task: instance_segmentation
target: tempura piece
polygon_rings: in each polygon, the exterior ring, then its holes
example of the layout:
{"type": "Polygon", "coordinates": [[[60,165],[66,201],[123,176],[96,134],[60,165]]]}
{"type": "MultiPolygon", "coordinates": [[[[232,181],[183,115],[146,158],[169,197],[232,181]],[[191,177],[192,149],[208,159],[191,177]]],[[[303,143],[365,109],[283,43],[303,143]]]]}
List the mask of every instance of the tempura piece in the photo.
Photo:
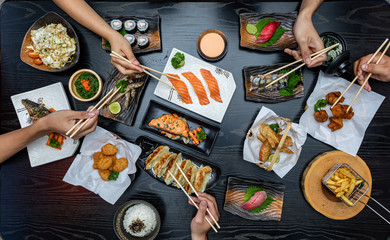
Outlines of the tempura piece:
{"type": "Polygon", "coordinates": [[[259,160],[262,162],[266,162],[272,151],[272,149],[271,144],[267,141],[263,143],[260,149],[259,154],[259,160]]]}
{"type": "Polygon", "coordinates": [[[264,136],[271,145],[272,148],[276,148],[279,142],[276,134],[268,125],[264,124],[262,124],[260,129],[260,133],[264,136]]]}

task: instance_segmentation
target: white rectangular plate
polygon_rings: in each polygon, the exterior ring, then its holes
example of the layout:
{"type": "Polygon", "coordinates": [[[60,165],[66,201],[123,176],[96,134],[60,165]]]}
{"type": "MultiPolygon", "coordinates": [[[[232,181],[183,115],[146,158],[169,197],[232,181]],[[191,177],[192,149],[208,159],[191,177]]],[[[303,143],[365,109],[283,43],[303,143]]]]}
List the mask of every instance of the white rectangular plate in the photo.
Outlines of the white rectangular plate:
{"type": "MultiPolygon", "coordinates": [[[[54,84],[34,90],[11,96],[11,99],[18,117],[21,127],[26,127],[32,124],[32,123],[27,110],[20,100],[24,99],[28,99],[35,102],[42,102],[46,108],[52,108],[56,110],[69,110],[71,109],[65,92],[62,83],[59,82],[54,84]]],[[[39,166],[48,163],[72,156],[75,152],[79,144],[79,140],[74,140],[68,137],[64,142],[61,150],[50,147],[46,145],[49,136],[44,136],[28,144],[27,148],[30,161],[31,167],[39,166]]]]}
{"type": "MultiPolygon", "coordinates": [[[[215,121],[221,123],[234,93],[236,86],[232,73],[201,60],[175,48],[173,48],[171,52],[170,56],[164,69],[164,73],[178,74],[182,80],[186,83],[189,93],[193,102],[192,104],[187,104],[183,103],[177,91],[164,84],[159,82],[154,92],[155,95],[184,108],[194,112],[200,115],[215,121]],[[198,98],[191,84],[180,74],[185,72],[192,72],[202,83],[205,89],[210,102],[208,105],[200,105],[198,98]],[[222,103],[217,102],[210,97],[210,92],[206,82],[203,78],[200,72],[201,67],[202,68],[209,70],[216,79],[219,87],[222,103]],[[178,52],[185,54],[185,65],[178,69],[174,69],[171,64],[171,58],[178,52]]],[[[161,75],[161,80],[170,83],[167,77],[161,75]]]]}

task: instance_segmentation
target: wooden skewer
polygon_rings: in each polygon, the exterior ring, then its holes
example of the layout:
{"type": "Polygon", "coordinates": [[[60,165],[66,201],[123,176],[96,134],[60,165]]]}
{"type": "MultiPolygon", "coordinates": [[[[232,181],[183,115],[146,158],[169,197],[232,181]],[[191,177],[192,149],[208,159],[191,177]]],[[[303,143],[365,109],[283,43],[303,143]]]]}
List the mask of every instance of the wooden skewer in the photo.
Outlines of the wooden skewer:
{"type": "MultiPolygon", "coordinates": [[[[198,206],[188,194],[180,183],[174,176],[170,171],[169,169],[168,172],[175,181],[176,181],[177,185],[179,185],[182,190],[187,196],[197,209],[199,209],[199,207],[198,206]]],[[[208,219],[209,218],[205,217],[206,220],[216,233],[218,232],[216,228],[213,225],[208,219]]]]}
{"type": "MultiPolygon", "coordinates": [[[[296,64],[300,62],[303,62],[303,59],[298,59],[300,60],[297,60],[293,62],[278,68],[269,72],[267,72],[267,73],[262,76],[265,76],[271,74],[275,72],[277,72],[292,65],[296,64]]],[[[310,55],[312,57],[319,55],[322,55],[326,50],[334,47],[340,44],[338,44],[338,43],[321,50],[310,55]]]]}
{"type": "Polygon", "coordinates": [[[288,121],[287,126],[283,135],[275,152],[270,164],[267,168],[266,170],[269,171],[271,171],[276,160],[283,145],[289,131],[291,127],[291,122],[289,122],[288,121]]]}
{"type": "MultiPolygon", "coordinates": [[[[198,193],[193,186],[178,163],[176,163],[177,166],[181,173],[185,179],[187,183],[188,183],[192,190],[195,194],[195,195],[199,197],[198,193]]],[[[220,228],[220,226],[212,214],[207,207],[207,211],[211,217],[218,228],[219,230],[220,228]]]]}
{"type": "MultiPolygon", "coordinates": [[[[143,68],[157,73],[165,76],[171,78],[181,81],[183,81],[179,78],[177,78],[164,73],[146,66],[140,64],[139,66],[143,68]]],[[[125,58],[119,54],[113,51],[112,51],[110,55],[110,56],[118,58],[123,60],[131,64],[134,64],[131,61],[125,58]]]]}
{"type": "MultiPolygon", "coordinates": [[[[94,111],[98,105],[102,103],[109,95],[114,89],[111,89],[96,105],[90,110],[88,112],[94,111]]],[[[74,129],[84,120],[79,120],[70,130],[69,129],[67,133],[66,131],[66,135],[69,135],[73,130],[74,129]]]]}
{"type": "MultiPolygon", "coordinates": [[[[307,63],[303,63],[298,66],[290,71],[284,74],[267,85],[264,87],[267,88],[277,82],[281,79],[287,76],[291,73],[300,68],[304,66],[307,63]]],[[[319,54],[310,59],[313,60],[321,56],[322,54],[327,52],[333,48],[339,45],[339,44],[340,43],[336,44],[331,47],[329,47],[318,52],[319,54]],[[319,53],[320,52],[322,53],[319,53]]]]}
{"type": "MultiPolygon", "coordinates": [[[[346,111],[348,114],[348,112],[355,101],[359,95],[365,85],[368,81],[369,79],[372,75],[372,73],[370,73],[367,77],[364,82],[361,86],[358,92],[347,109],[346,111]]],[[[380,57],[376,63],[377,64],[379,64],[385,54],[390,46],[390,42],[386,47],[385,49],[380,56],[380,57]]]]}
{"type": "MultiPolygon", "coordinates": [[[[354,83],[358,78],[356,75],[355,78],[353,80],[345,90],[338,98],[331,107],[330,109],[332,109],[340,100],[343,96],[349,89],[354,83]]],[[[367,64],[370,64],[371,62],[376,56],[382,47],[386,44],[389,39],[387,37],[384,42],[382,44],[371,57],[368,61],[367,64]]]]}
{"type": "MultiPolygon", "coordinates": [[[[99,107],[96,109],[99,110],[109,102],[116,94],[121,88],[117,88],[112,94],[106,94],[106,96],[100,100],[98,104],[94,107],[97,107],[99,103],[101,103],[99,107]],[[102,100],[104,100],[103,104],[102,102],[101,104],[102,100]],[[109,96],[108,97],[108,98],[105,97],[109,96]]],[[[68,137],[72,138],[89,122],[90,118],[89,118],[85,120],[86,121],[82,123],[81,126],[80,126],[68,137]]],[[[110,93],[111,93],[113,89],[109,92],[110,93]]],[[[80,122],[84,120],[79,121],[80,122]]]]}

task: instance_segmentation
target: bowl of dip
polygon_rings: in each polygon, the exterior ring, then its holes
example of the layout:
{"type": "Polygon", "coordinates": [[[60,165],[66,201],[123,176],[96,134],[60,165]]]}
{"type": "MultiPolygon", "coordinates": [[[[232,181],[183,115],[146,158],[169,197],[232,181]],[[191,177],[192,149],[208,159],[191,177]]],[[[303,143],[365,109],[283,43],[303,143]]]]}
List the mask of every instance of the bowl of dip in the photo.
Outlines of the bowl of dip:
{"type": "Polygon", "coordinates": [[[132,200],[123,204],[117,211],[114,217],[114,229],[116,234],[119,239],[126,240],[153,240],[157,235],[160,229],[161,223],[160,217],[158,212],[156,208],[151,204],[145,201],[141,200],[132,200]]]}
{"type": "Polygon", "coordinates": [[[77,71],[70,77],[68,85],[71,95],[76,99],[80,101],[86,102],[91,101],[97,99],[100,95],[102,91],[103,84],[101,79],[97,73],[89,69],[82,69],[77,71]]]}
{"type": "Polygon", "coordinates": [[[204,31],[199,37],[197,43],[197,50],[200,56],[206,60],[211,61],[215,61],[219,60],[224,57],[227,51],[227,48],[228,44],[227,39],[224,33],[216,29],[211,29],[204,31]]]}

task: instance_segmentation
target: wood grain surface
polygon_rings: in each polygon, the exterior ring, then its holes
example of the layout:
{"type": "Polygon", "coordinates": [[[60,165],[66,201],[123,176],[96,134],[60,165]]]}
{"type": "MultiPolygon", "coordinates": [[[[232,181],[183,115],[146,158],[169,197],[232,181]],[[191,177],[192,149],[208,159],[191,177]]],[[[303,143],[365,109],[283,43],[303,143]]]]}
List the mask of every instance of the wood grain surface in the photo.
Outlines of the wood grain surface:
{"type": "MultiPolygon", "coordinates": [[[[162,51],[137,56],[142,64],[159,70],[163,69],[172,48],[177,47],[197,57],[196,43],[198,37],[205,29],[216,28],[225,33],[229,42],[227,55],[215,64],[223,69],[231,71],[235,78],[237,88],[223,121],[220,125],[221,130],[210,156],[206,158],[177,144],[176,148],[197,158],[213,162],[222,168],[221,180],[208,192],[216,197],[221,215],[219,233],[209,232],[208,239],[386,239],[390,234],[390,227],[374,213],[366,208],[354,218],[342,221],[331,220],[316,212],[306,201],[301,190],[300,183],[304,169],[314,157],[333,148],[308,136],[296,166],[282,180],[274,172],[267,172],[242,159],[242,151],[245,134],[262,106],[270,108],[278,114],[297,122],[303,112],[305,102],[315,86],[319,69],[304,69],[305,97],[281,103],[263,104],[245,101],[245,90],[242,70],[243,66],[257,65],[268,65],[283,62],[291,62],[291,58],[282,52],[262,52],[239,48],[239,14],[246,8],[259,13],[298,11],[299,2],[259,2],[252,3],[220,2],[91,2],[92,7],[102,16],[122,15],[143,15],[160,14],[161,20],[162,51]],[[228,175],[261,181],[283,183],[286,187],[281,222],[250,221],[223,211],[223,206],[228,175]]],[[[113,217],[119,206],[130,199],[143,199],[154,205],[160,213],[162,224],[158,239],[190,239],[190,223],[195,211],[181,191],[163,185],[139,169],[135,180],[114,206],[109,204],[93,193],[82,188],[64,183],[62,179],[72,162],[71,158],[34,168],[30,167],[27,151],[23,150],[1,165],[0,181],[0,231],[5,240],[23,239],[116,239],[113,227],[113,217]]],[[[9,96],[62,81],[66,90],[69,77],[78,69],[89,68],[95,71],[105,80],[112,69],[109,53],[101,49],[101,38],[81,26],[50,1],[9,1],[2,5],[0,18],[1,30],[1,133],[17,129],[20,127],[9,96]],[[20,60],[19,54],[24,35],[34,21],[49,11],[55,11],[68,20],[78,34],[81,52],[78,65],[62,73],[46,73],[28,66],[20,60]]],[[[390,32],[390,5],[381,1],[365,1],[331,2],[325,1],[313,17],[314,24],[318,32],[334,31],[345,37],[353,61],[362,56],[373,52],[390,32]]],[[[385,99],[367,130],[358,155],[365,160],[372,173],[372,196],[384,205],[390,207],[389,171],[390,121],[390,100],[385,99]]],[[[158,82],[151,80],[147,84],[133,127],[103,118],[99,118],[99,125],[130,141],[134,141],[138,136],[145,135],[164,143],[169,142],[139,129],[142,120],[150,100],[162,101],[152,94],[158,82]]],[[[373,90],[389,97],[390,84],[370,80],[373,90]]],[[[91,104],[75,100],[67,93],[73,109],[84,110],[91,104]]],[[[175,109],[179,108],[175,105],[163,102],[175,109]]],[[[180,109],[184,113],[193,115],[193,113],[180,109]]]]}

